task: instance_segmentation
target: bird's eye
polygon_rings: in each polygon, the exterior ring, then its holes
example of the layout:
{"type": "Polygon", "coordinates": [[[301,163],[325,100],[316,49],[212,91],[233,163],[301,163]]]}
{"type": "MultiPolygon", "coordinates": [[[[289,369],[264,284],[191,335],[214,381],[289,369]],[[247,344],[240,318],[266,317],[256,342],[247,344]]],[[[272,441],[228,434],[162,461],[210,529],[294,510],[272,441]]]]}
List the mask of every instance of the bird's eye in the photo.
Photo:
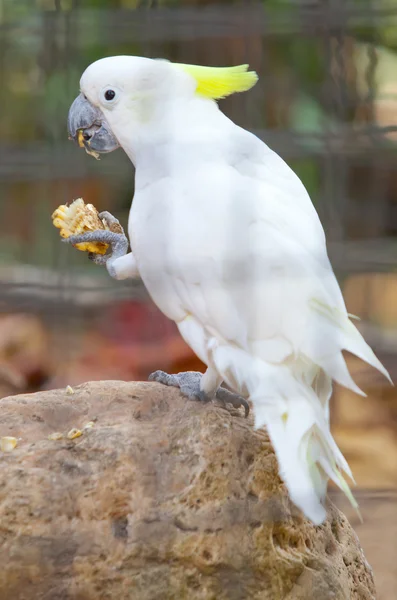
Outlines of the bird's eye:
{"type": "Polygon", "coordinates": [[[105,100],[109,102],[113,100],[115,98],[116,94],[116,92],[112,89],[107,89],[104,94],[105,100]]]}

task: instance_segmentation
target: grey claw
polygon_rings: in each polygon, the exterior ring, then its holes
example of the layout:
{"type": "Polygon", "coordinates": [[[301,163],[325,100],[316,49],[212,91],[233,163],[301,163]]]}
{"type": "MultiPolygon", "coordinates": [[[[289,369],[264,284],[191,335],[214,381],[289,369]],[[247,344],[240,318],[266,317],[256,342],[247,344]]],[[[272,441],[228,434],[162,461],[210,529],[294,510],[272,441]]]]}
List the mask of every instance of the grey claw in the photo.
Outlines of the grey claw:
{"type": "Polygon", "coordinates": [[[109,256],[105,254],[106,255],[97,254],[93,252],[89,252],[88,255],[89,260],[90,260],[96,264],[102,266],[106,265],[109,256]]]}
{"type": "Polygon", "coordinates": [[[160,383],[164,385],[175,387],[179,387],[179,384],[176,376],[168,374],[166,372],[159,370],[157,370],[149,375],[148,380],[149,381],[160,383]]]}
{"type": "Polygon", "coordinates": [[[113,264],[116,259],[125,255],[128,250],[128,240],[124,233],[118,233],[107,230],[99,230],[78,235],[74,235],[64,239],[62,241],[75,245],[76,244],[88,242],[98,242],[108,244],[110,247],[104,255],[89,253],[89,259],[99,265],[106,265],[107,269],[111,276],[115,277],[113,264]]]}
{"type": "Polygon", "coordinates": [[[174,375],[167,374],[166,372],[158,370],[148,376],[149,381],[154,381],[165,385],[179,388],[182,393],[190,399],[205,401],[208,401],[212,398],[208,398],[200,389],[200,382],[202,375],[201,373],[191,372],[185,372],[174,375]]]}
{"type": "Polygon", "coordinates": [[[101,220],[105,220],[109,226],[113,224],[115,224],[120,225],[120,224],[119,220],[110,213],[107,211],[103,211],[98,214],[98,215],[101,220]]]}
{"type": "Polygon", "coordinates": [[[230,391],[225,388],[220,387],[217,392],[216,398],[225,404],[231,404],[234,408],[238,409],[243,407],[245,412],[245,418],[249,416],[250,409],[249,405],[246,399],[241,396],[230,391]]]}
{"type": "MultiPolygon", "coordinates": [[[[200,384],[202,373],[196,372],[185,372],[174,375],[167,374],[166,372],[158,370],[149,375],[148,380],[156,382],[165,385],[179,388],[182,393],[190,399],[205,402],[210,402],[213,398],[200,389],[200,384]]],[[[248,417],[250,409],[248,402],[241,396],[230,391],[225,388],[220,387],[217,391],[216,398],[225,404],[229,403],[236,408],[244,407],[245,413],[245,417],[248,417]]]]}

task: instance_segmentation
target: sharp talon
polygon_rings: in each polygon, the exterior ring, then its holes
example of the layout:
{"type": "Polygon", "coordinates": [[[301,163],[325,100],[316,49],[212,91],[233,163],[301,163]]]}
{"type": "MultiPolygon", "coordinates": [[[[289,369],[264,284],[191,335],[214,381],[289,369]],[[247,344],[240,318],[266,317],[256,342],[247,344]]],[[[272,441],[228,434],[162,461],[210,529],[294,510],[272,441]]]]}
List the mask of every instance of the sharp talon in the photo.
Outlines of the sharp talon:
{"type": "Polygon", "coordinates": [[[234,408],[238,409],[244,407],[245,414],[245,418],[249,416],[250,408],[248,402],[243,397],[238,394],[232,392],[225,388],[221,387],[217,390],[216,398],[225,404],[231,404],[234,408]]]}
{"type": "Polygon", "coordinates": [[[236,395],[235,394],[235,399],[230,399],[225,402],[227,402],[231,403],[234,408],[238,409],[242,407],[244,408],[245,415],[244,415],[246,419],[249,415],[250,409],[250,407],[248,403],[243,397],[236,395]]]}
{"type": "Polygon", "coordinates": [[[101,220],[105,220],[109,226],[113,224],[115,224],[120,225],[119,220],[112,215],[112,214],[107,211],[101,211],[98,216],[101,220]]]}
{"type": "Polygon", "coordinates": [[[250,411],[250,407],[248,403],[245,399],[241,398],[239,398],[232,402],[230,400],[225,403],[231,403],[234,408],[238,409],[243,407],[244,409],[244,418],[248,418],[250,411]]]}
{"type": "Polygon", "coordinates": [[[247,401],[243,398],[242,398],[240,406],[244,407],[245,414],[245,418],[248,418],[250,411],[250,407],[247,401]]]}
{"type": "Polygon", "coordinates": [[[148,381],[154,382],[158,382],[158,381],[157,377],[164,372],[158,370],[150,374],[148,378],[148,381]]]}
{"type": "Polygon", "coordinates": [[[87,254],[90,261],[91,260],[95,264],[99,266],[105,266],[109,258],[109,255],[105,254],[105,255],[98,254],[91,252],[87,254]]]}
{"type": "MultiPolygon", "coordinates": [[[[156,382],[165,385],[179,388],[183,395],[190,399],[207,403],[211,401],[213,398],[200,389],[200,385],[202,374],[197,372],[185,372],[174,375],[170,375],[163,371],[159,370],[149,375],[148,380],[156,382]]],[[[248,402],[241,396],[230,391],[225,388],[220,387],[217,391],[215,398],[226,404],[230,404],[237,409],[243,407],[245,412],[245,418],[249,416],[250,408],[248,402]]]]}
{"type": "Polygon", "coordinates": [[[150,374],[147,381],[151,381],[159,383],[165,385],[175,387],[179,387],[178,383],[177,376],[171,375],[163,371],[159,370],[150,374]]]}

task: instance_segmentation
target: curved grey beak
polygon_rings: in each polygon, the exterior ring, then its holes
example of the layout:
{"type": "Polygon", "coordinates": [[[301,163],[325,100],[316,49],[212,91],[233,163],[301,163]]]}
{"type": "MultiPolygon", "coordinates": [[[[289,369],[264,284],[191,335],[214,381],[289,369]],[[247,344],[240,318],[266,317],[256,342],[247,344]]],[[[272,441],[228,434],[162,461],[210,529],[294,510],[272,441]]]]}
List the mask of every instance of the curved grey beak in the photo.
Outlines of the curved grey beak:
{"type": "Polygon", "coordinates": [[[85,96],[81,93],[74,101],[69,110],[67,126],[68,125],[69,138],[77,142],[80,147],[84,147],[87,153],[94,155],[97,159],[99,153],[108,153],[114,151],[119,147],[119,143],[113,134],[101,110],[93,106],[85,96]]]}

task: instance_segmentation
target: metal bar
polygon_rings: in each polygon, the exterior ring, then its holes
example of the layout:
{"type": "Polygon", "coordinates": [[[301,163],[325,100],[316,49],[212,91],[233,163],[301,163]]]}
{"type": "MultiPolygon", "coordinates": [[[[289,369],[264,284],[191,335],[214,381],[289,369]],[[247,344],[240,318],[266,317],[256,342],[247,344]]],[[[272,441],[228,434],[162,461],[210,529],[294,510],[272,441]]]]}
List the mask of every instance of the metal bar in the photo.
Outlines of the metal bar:
{"type": "MultiPolygon", "coordinates": [[[[261,2],[245,5],[215,5],[195,7],[158,8],[148,11],[145,7],[134,10],[122,10],[82,9],[73,11],[75,39],[78,47],[82,48],[91,44],[91,35],[80,35],[78,30],[89,31],[93,24],[97,29],[106,26],[109,43],[143,42],[192,41],[205,38],[258,35],[280,36],[296,33],[307,36],[317,35],[318,29],[323,30],[325,25],[329,31],[340,29],[348,31],[364,27],[379,27],[391,24],[389,20],[397,14],[397,8],[392,3],[388,6],[360,6],[344,3],[334,6],[323,3],[312,3],[291,5],[288,11],[274,9],[261,2]]],[[[36,19],[8,22],[0,24],[0,34],[42,36],[42,22],[36,19]]]]}

